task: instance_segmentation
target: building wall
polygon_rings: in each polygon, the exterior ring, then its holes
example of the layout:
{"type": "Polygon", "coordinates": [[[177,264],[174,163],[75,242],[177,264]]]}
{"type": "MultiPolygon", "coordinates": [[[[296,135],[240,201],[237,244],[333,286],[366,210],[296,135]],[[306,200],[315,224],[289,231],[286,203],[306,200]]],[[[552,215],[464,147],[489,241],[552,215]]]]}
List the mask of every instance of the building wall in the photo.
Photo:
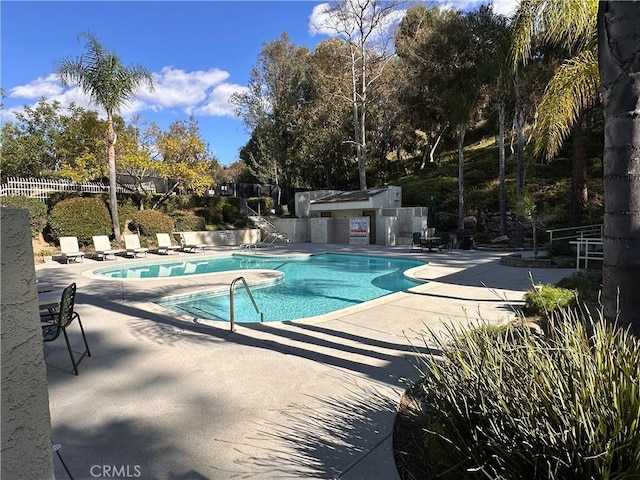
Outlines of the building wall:
{"type": "Polygon", "coordinates": [[[310,225],[309,218],[274,218],[269,221],[271,221],[278,231],[287,235],[291,242],[311,242],[310,225]]]}
{"type": "Polygon", "coordinates": [[[36,279],[28,215],[26,210],[19,209],[1,208],[1,234],[0,251],[2,272],[0,293],[1,313],[0,321],[1,331],[1,389],[2,405],[1,418],[2,455],[1,478],[54,479],[48,391],[41,329],[38,309],[36,279]]]}

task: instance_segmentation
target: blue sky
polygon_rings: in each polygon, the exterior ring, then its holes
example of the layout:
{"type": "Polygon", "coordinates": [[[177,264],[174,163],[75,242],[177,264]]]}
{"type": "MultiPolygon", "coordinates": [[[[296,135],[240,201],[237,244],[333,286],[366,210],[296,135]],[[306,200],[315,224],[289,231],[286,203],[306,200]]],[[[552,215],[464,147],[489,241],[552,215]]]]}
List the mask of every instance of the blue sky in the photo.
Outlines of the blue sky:
{"type": "MultiPolygon", "coordinates": [[[[156,89],[154,93],[141,92],[122,114],[127,118],[136,113],[146,120],[154,122],[165,128],[173,121],[187,119],[192,113],[196,118],[210,150],[224,166],[237,160],[239,150],[247,141],[248,135],[242,122],[233,116],[233,109],[228,102],[229,95],[246,87],[252,67],[256,61],[264,43],[277,39],[285,31],[294,44],[311,48],[329,37],[312,31],[311,25],[323,2],[309,1],[78,1],[1,1],[0,6],[1,36],[0,79],[6,95],[2,120],[12,120],[15,109],[35,104],[39,98],[56,99],[67,105],[72,101],[87,108],[91,108],[77,89],[63,89],[53,74],[57,61],[70,56],[76,58],[84,52],[84,45],[78,41],[78,34],[88,31],[97,36],[105,48],[116,53],[126,65],[141,64],[155,76],[156,89]]],[[[507,13],[512,10],[516,0],[493,0],[496,11],[507,13]]],[[[478,1],[474,0],[447,1],[464,10],[478,1]]]]}

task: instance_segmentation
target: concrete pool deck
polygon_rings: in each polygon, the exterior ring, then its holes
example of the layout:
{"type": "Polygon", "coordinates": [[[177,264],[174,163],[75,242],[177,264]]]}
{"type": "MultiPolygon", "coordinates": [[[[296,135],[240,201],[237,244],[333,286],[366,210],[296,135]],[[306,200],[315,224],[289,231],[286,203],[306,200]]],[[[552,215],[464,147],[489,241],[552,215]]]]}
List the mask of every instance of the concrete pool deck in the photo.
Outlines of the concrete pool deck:
{"type": "MultiPolygon", "coordinates": [[[[81,362],[78,377],[74,376],[63,339],[45,345],[53,441],[62,445],[61,454],[74,479],[111,478],[115,470],[123,477],[150,479],[304,478],[399,479],[392,453],[392,431],[397,405],[408,383],[417,377],[411,363],[424,343],[422,332],[428,328],[437,333],[446,324],[464,325],[481,317],[492,322],[510,317],[512,305],[521,304],[523,293],[531,287],[528,269],[500,266],[499,259],[510,252],[464,251],[437,253],[409,251],[409,246],[400,247],[293,244],[264,251],[289,254],[327,251],[402,256],[431,262],[415,274],[427,284],[310,321],[239,325],[234,333],[228,331],[228,324],[195,321],[174,315],[150,302],[159,297],[210,287],[213,280],[207,276],[171,281],[128,282],[91,278],[82,272],[117,263],[86,260],[82,264],[38,264],[36,273],[59,288],[76,281],[78,288],[76,309],[82,317],[92,354],[81,362]]],[[[530,269],[535,282],[553,283],[574,273],[574,269],[530,269]]],[[[56,479],[68,478],[58,458],[54,456],[56,479]]],[[[80,351],[79,329],[71,327],[71,343],[80,351]]],[[[117,265],[133,264],[136,260],[119,258],[117,265]]],[[[192,259],[196,255],[182,254],[168,259],[192,259]]],[[[148,260],[166,258],[150,254],[148,260]]]]}

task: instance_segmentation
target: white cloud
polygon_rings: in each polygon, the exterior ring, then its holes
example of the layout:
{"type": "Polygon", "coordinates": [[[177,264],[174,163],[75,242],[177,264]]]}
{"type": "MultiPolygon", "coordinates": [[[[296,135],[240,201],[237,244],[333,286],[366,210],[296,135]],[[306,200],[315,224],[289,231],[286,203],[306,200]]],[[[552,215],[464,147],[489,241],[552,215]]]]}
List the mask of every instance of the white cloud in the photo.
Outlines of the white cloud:
{"type": "Polygon", "coordinates": [[[214,88],[210,93],[205,104],[195,109],[194,113],[198,115],[223,116],[230,116],[234,115],[234,106],[230,104],[229,99],[232,94],[246,92],[249,88],[238,85],[226,83],[228,84],[222,84],[214,88]]]}
{"type": "MultiPolygon", "coordinates": [[[[231,94],[246,88],[226,81],[230,75],[227,71],[214,68],[207,70],[188,71],[165,66],[159,73],[153,73],[155,90],[151,91],[143,87],[122,109],[121,114],[126,117],[148,110],[158,112],[168,109],[178,109],[187,114],[194,114],[206,116],[234,116],[234,107],[228,102],[231,94]]],[[[86,109],[96,109],[87,96],[75,85],[65,89],[57,79],[55,75],[51,74],[45,78],[40,77],[25,85],[13,87],[10,91],[10,97],[15,98],[39,99],[43,97],[49,102],[57,101],[66,107],[73,103],[86,109]]],[[[15,119],[15,112],[22,109],[13,106],[1,112],[3,119],[15,119]]],[[[99,109],[99,113],[102,117],[104,113],[99,109]]]]}
{"type": "MultiPolygon", "coordinates": [[[[489,2],[486,0],[435,0],[438,7],[442,9],[455,9],[463,11],[476,9],[481,5],[489,2]]],[[[507,16],[512,16],[515,12],[519,4],[520,0],[491,0],[493,4],[493,10],[495,13],[507,16]]]]}
{"type": "Polygon", "coordinates": [[[25,85],[14,87],[10,89],[9,96],[16,98],[26,98],[31,99],[45,97],[47,98],[60,93],[64,89],[54,74],[50,74],[45,78],[39,77],[25,85]]]}

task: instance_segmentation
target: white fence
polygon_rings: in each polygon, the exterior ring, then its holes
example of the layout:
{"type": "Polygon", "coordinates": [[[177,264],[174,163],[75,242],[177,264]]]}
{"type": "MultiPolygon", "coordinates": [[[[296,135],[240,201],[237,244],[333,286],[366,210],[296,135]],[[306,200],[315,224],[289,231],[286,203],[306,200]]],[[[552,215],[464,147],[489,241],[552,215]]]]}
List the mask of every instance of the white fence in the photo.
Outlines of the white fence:
{"type": "MultiPolygon", "coordinates": [[[[31,178],[27,179],[22,178],[8,177],[6,183],[2,184],[0,188],[0,196],[24,196],[33,198],[37,198],[44,201],[48,198],[50,192],[57,192],[61,191],[68,192],[101,193],[110,191],[109,185],[101,183],[93,182],[79,183],[66,180],[42,179],[31,178]]],[[[116,189],[117,193],[130,193],[137,190],[132,184],[129,188],[118,185],[116,189]]],[[[143,184],[146,191],[150,193],[156,193],[155,184],[152,182],[143,184]]]]}

